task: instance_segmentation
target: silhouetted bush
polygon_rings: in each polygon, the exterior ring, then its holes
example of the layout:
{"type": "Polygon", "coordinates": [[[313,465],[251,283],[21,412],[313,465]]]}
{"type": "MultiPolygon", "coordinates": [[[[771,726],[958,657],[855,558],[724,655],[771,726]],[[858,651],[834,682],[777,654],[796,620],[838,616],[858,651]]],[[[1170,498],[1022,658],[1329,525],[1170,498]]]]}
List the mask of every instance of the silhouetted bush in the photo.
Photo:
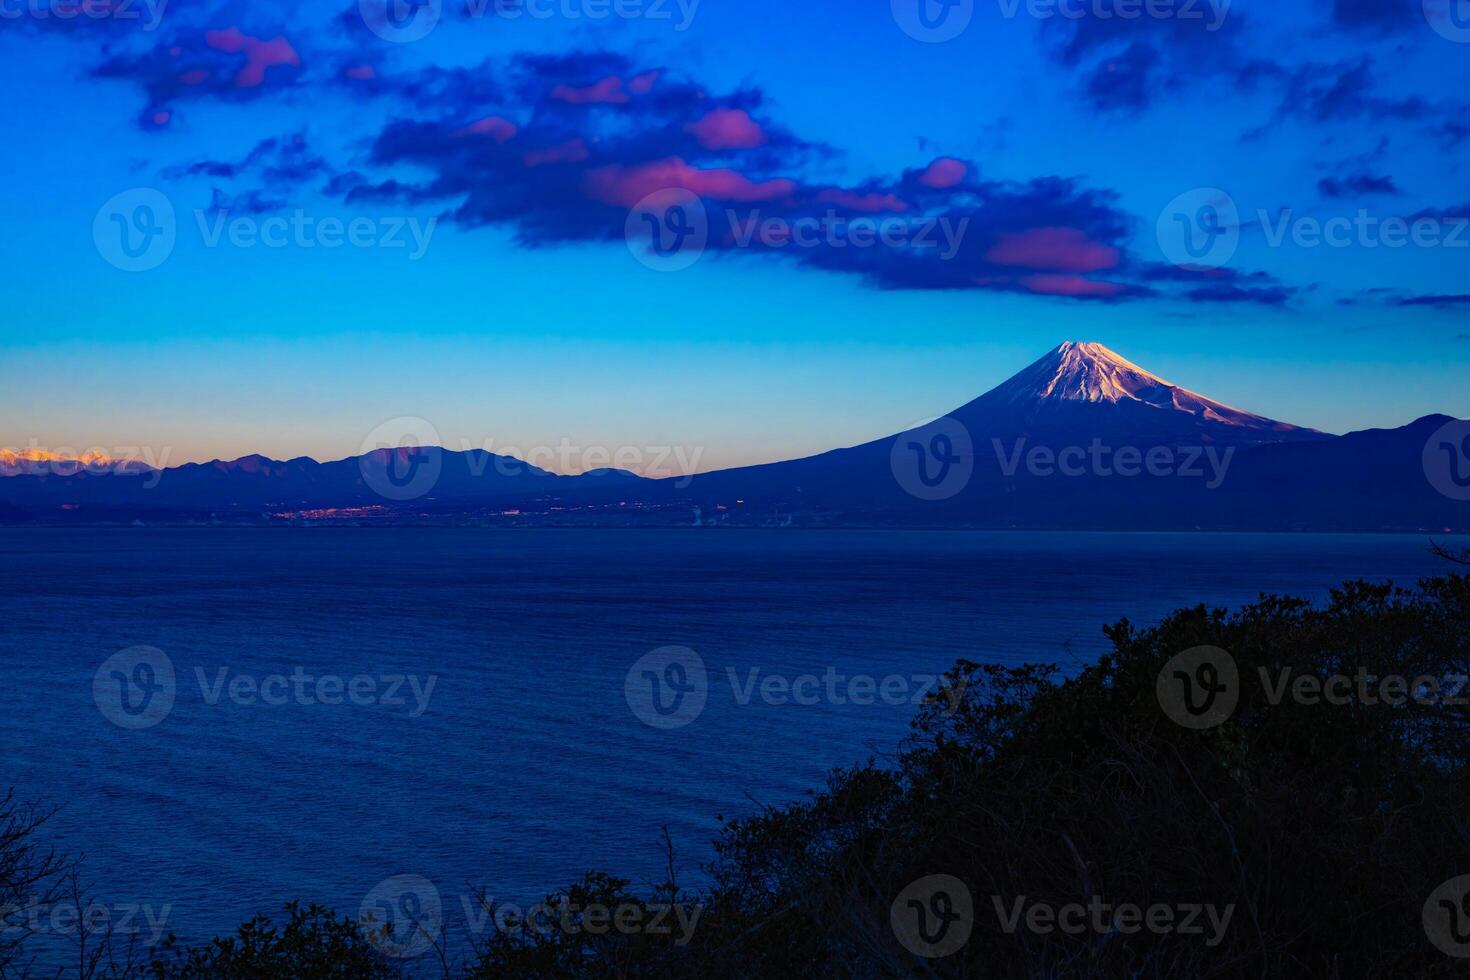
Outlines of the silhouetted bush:
{"type": "MultiPolygon", "coordinates": [[[[1138,630],[1125,620],[1107,629],[1115,651],[1070,680],[1059,680],[1052,666],[1002,667],[961,662],[954,676],[966,689],[957,712],[941,701],[925,707],[897,765],[838,772],[819,798],[733,823],[718,843],[719,858],[694,943],[637,969],[585,967],[581,975],[797,976],[1160,977],[1451,975],[1461,965],[1431,944],[1420,920],[1425,901],[1442,881],[1470,871],[1470,841],[1464,832],[1470,709],[1458,704],[1379,701],[1353,690],[1347,704],[1272,701],[1257,672],[1357,676],[1449,677],[1470,673],[1470,581],[1450,576],[1408,591],[1357,583],[1341,588],[1322,609],[1300,600],[1267,598],[1233,615],[1203,607],[1177,612],[1154,629],[1138,630]],[[1172,933],[1004,931],[994,903],[1010,908],[1018,896],[1056,906],[1089,901],[1234,909],[1220,942],[1172,933]],[[964,948],[942,959],[922,959],[899,944],[888,921],[895,896],[916,881],[940,873],[961,879],[974,897],[974,932],[964,948]],[[1239,707],[1223,725],[1198,732],[1176,724],[1162,711],[1156,691],[1160,672],[1175,654],[1206,644],[1229,651],[1241,675],[1239,707]]],[[[524,975],[508,955],[486,977],[524,975]]]]}

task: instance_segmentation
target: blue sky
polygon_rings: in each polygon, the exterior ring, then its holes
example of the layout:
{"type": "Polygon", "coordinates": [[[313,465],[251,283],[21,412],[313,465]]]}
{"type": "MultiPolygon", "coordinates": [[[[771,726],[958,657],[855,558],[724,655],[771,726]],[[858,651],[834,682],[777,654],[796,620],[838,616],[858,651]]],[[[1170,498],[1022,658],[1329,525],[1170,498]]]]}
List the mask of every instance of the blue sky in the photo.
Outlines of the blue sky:
{"type": "Polygon", "coordinates": [[[1470,416],[1470,191],[1466,95],[1470,74],[1470,17],[1463,0],[1343,0],[1287,12],[1267,3],[1161,5],[1170,16],[1121,18],[1117,0],[1046,5],[961,0],[969,25],[945,42],[911,36],[918,0],[881,3],[621,0],[635,16],[601,16],[612,0],[537,0],[516,19],[446,0],[427,37],[393,44],[374,1],[313,6],[173,0],[156,19],[143,3],[63,20],[47,0],[4,4],[0,30],[1,120],[13,138],[1,235],[0,447],[150,448],[171,463],[243,455],[345,457],[386,419],[428,418],[446,446],[698,447],[702,469],[801,455],[886,434],[969,401],[1063,340],[1098,340],[1170,380],[1258,413],[1331,431],[1401,424],[1433,411],[1470,416]],[[637,237],[649,190],[662,187],[694,199],[708,228],[706,245],[674,272],[637,237]],[[139,212],[161,196],[175,216],[165,259],[131,272],[117,236],[139,212]],[[944,258],[920,242],[857,247],[855,226],[908,231],[948,222],[960,247],[944,258]],[[362,244],[325,248],[325,232],[284,233],[282,248],[251,241],[269,221],[360,222],[362,244]],[[825,222],[816,247],[737,239],[747,222],[825,222]],[[1424,237],[1390,248],[1375,229],[1395,218],[1424,237]],[[1339,246],[1313,242],[1312,224],[1350,219],[1339,246]],[[1198,233],[1195,261],[1182,261],[1175,212],[1198,233]]]}

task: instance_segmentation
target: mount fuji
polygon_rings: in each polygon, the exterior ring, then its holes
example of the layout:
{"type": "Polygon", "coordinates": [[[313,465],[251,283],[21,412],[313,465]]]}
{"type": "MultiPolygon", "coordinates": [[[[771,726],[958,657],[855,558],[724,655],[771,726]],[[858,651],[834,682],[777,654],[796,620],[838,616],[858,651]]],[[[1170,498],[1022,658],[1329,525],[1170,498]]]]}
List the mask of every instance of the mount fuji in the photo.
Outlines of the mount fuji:
{"type": "Polygon", "coordinates": [[[1231,407],[1163,380],[1100,344],[1067,341],[1001,385],[949,414],[976,434],[1049,437],[1073,440],[1083,435],[1149,441],[1154,445],[1170,445],[1176,440],[1242,446],[1273,442],[1325,438],[1324,433],[1283,423],[1231,407]]]}
{"type": "Polygon", "coordinates": [[[1431,461],[1470,442],[1446,441],[1455,419],[1435,414],[1398,428],[1333,435],[1240,410],[1169,382],[1098,343],[1066,342],[981,396],[937,419],[867,443],[794,460],[657,481],[613,470],[564,477],[508,457],[430,447],[389,448],[326,463],[303,457],[282,462],[258,456],[162,469],[0,466],[0,523],[432,523],[496,525],[897,527],[984,528],[1470,531],[1470,489],[1462,493],[1457,465],[1449,478],[1432,472],[1431,461]]]}
{"type": "Polygon", "coordinates": [[[676,492],[666,481],[650,489],[662,498],[699,508],[701,520],[719,523],[1073,529],[1470,530],[1470,503],[1445,494],[1428,480],[1423,460],[1426,445],[1451,417],[1428,416],[1401,428],[1334,435],[1246,412],[1173,384],[1098,343],[1066,342],[985,394],[933,421],[874,441],[808,458],[701,475],[676,492]]]}

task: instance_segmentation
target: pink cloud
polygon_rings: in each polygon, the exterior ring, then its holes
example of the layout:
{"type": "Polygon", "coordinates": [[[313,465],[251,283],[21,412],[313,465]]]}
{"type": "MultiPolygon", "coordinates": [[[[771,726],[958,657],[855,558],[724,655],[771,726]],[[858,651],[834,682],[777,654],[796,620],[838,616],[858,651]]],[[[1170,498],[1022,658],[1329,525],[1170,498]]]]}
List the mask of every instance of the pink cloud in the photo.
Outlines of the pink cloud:
{"type": "Polygon", "coordinates": [[[616,76],[609,76],[589,86],[582,88],[565,85],[556,85],[551,94],[552,98],[572,104],[580,105],[601,103],[614,104],[621,104],[629,102],[629,96],[623,90],[623,80],[616,76]]]}
{"type": "Polygon", "coordinates": [[[998,243],[989,250],[985,259],[999,265],[1082,273],[1114,268],[1120,263],[1120,252],[1117,248],[1092,241],[1079,229],[1049,227],[1032,229],[1019,233],[1003,234],[998,243]]]}
{"type": "Polygon", "coordinates": [[[933,161],[919,178],[920,183],[935,189],[947,189],[959,185],[965,178],[969,169],[964,163],[952,158],[942,157],[933,161]]]}
{"type": "Polygon", "coordinates": [[[746,202],[767,201],[787,196],[797,190],[794,182],[784,179],[754,182],[739,172],[729,169],[704,170],[690,166],[682,158],[671,157],[665,159],[632,167],[609,165],[588,171],[584,178],[583,189],[593,198],[602,202],[623,207],[631,207],[648,195],[657,191],[679,188],[701,197],[746,202]]]}
{"type": "Polygon", "coordinates": [[[585,160],[590,155],[585,140],[577,138],[545,149],[527,151],[523,156],[524,164],[529,167],[560,163],[573,163],[585,160]]]}
{"type": "Polygon", "coordinates": [[[203,69],[194,69],[185,73],[180,76],[180,80],[184,85],[193,86],[201,84],[209,78],[209,72],[203,69]]]}
{"type": "Polygon", "coordinates": [[[153,124],[160,127],[165,126],[171,121],[171,113],[167,111],[158,111],[153,115],[152,120],[153,124]]]}
{"type": "Polygon", "coordinates": [[[652,90],[661,73],[658,69],[634,76],[628,83],[629,90],[635,94],[647,94],[652,90]]]}
{"type": "Polygon", "coordinates": [[[518,131],[516,125],[503,117],[495,116],[489,116],[476,121],[456,131],[455,136],[476,135],[481,135],[489,137],[498,143],[505,143],[516,135],[518,131]]]}
{"type": "Polygon", "coordinates": [[[879,194],[875,193],[861,194],[839,189],[830,189],[821,192],[818,196],[818,202],[830,204],[856,211],[871,212],[905,212],[909,206],[893,194],[879,194]]]}
{"type": "Polygon", "coordinates": [[[205,35],[206,44],[210,47],[228,53],[244,53],[248,62],[235,77],[235,86],[241,88],[257,87],[264,81],[266,68],[285,65],[299,67],[300,61],[298,54],[286,39],[280,36],[267,41],[245,35],[237,26],[225,29],[207,31],[205,35]]]}
{"type": "Polygon", "coordinates": [[[693,134],[703,147],[713,150],[732,149],[749,149],[764,145],[768,138],[759,125],[743,110],[723,108],[717,108],[698,121],[684,126],[685,131],[693,134]]]}
{"type": "Polygon", "coordinates": [[[1022,277],[1019,284],[1034,293],[1058,296],[1106,298],[1116,296],[1126,288],[1122,284],[1089,279],[1081,276],[1060,274],[1042,274],[1022,277]]]}
{"type": "Polygon", "coordinates": [[[370,65],[363,64],[348,67],[344,72],[345,76],[352,79],[365,81],[374,79],[376,75],[375,69],[370,65]]]}

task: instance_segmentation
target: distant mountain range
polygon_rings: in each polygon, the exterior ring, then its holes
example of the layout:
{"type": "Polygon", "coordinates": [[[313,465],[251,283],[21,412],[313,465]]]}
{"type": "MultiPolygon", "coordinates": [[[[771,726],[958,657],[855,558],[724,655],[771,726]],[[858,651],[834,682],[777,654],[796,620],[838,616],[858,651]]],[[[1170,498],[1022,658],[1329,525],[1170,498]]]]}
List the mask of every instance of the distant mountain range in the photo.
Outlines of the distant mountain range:
{"type": "Polygon", "coordinates": [[[72,462],[37,451],[0,454],[0,524],[206,523],[234,524],[397,523],[619,526],[640,525],[980,527],[993,528],[1347,530],[1470,531],[1470,425],[1436,414],[1397,428],[1332,435],[1243,412],[1170,383],[1098,344],[1067,342],[986,394],[939,419],[872,442],[801,459],[658,481],[615,469],[562,477],[508,456],[425,447],[387,448],[334,462],[253,457],[160,469],[95,456],[72,462]]]}

